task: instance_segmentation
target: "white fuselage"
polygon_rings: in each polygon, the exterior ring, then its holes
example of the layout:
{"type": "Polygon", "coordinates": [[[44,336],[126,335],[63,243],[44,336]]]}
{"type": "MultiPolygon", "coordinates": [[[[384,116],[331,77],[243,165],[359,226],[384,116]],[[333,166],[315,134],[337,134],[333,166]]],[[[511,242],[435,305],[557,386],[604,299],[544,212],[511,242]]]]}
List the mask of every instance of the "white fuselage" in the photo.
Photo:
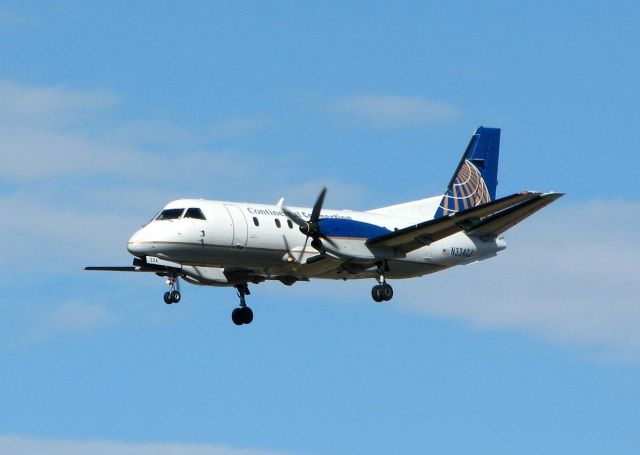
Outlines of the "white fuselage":
{"type": "MultiPolygon", "coordinates": [[[[325,272],[321,266],[298,270],[298,265],[319,253],[307,243],[305,236],[277,205],[270,205],[189,199],[180,199],[167,204],[166,209],[199,208],[206,219],[189,218],[184,216],[174,219],[155,219],[134,234],[128,241],[128,249],[133,256],[159,259],[181,264],[185,274],[199,284],[227,285],[222,271],[235,269],[256,271],[265,276],[294,276],[300,279],[316,278],[347,279],[368,278],[378,276],[374,267],[349,272],[331,267],[325,272]]],[[[456,265],[471,263],[494,256],[507,245],[502,239],[481,240],[460,232],[388,261],[387,278],[406,278],[424,275],[456,265]]],[[[424,199],[419,211],[413,211],[402,206],[387,209],[385,214],[374,211],[363,212],[348,210],[322,210],[321,217],[348,219],[372,224],[392,231],[410,226],[433,217],[439,198],[434,198],[433,209],[425,208],[424,199]]],[[[369,249],[363,237],[331,237],[338,247],[327,247],[328,252],[350,257],[350,263],[371,263],[380,253],[369,249]]],[[[310,218],[311,208],[287,207],[304,219],[310,218]]]]}

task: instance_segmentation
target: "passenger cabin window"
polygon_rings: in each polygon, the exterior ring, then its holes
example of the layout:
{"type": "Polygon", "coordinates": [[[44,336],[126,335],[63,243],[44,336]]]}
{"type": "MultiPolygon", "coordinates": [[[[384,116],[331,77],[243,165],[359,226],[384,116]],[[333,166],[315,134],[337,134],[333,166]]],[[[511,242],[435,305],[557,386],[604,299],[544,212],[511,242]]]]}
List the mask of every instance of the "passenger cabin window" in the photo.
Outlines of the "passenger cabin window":
{"type": "Polygon", "coordinates": [[[255,226],[259,226],[259,221],[257,217],[253,217],[253,221],[255,226]]]}
{"type": "Polygon", "coordinates": [[[276,218],[275,221],[276,226],[279,228],[281,227],[281,223],[279,219],[276,218]]]}
{"type": "Polygon", "coordinates": [[[157,216],[156,220],[169,220],[176,219],[180,218],[180,217],[184,211],[184,208],[178,208],[176,209],[168,209],[164,210],[157,216]]]}
{"type": "Polygon", "coordinates": [[[293,224],[291,220],[289,219],[287,219],[287,223],[290,229],[293,229],[293,224]]]}
{"type": "Polygon", "coordinates": [[[206,219],[203,213],[200,208],[188,208],[184,216],[184,218],[189,218],[202,220],[206,220],[206,219]]]}

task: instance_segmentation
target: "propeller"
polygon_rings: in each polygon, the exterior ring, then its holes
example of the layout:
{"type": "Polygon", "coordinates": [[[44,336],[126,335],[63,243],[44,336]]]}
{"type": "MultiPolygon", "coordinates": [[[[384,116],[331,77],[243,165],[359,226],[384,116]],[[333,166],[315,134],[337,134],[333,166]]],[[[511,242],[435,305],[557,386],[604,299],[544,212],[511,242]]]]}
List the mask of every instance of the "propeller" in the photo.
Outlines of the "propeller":
{"type": "Polygon", "coordinates": [[[313,207],[310,218],[307,222],[298,215],[287,208],[283,206],[281,208],[287,217],[299,226],[299,231],[306,236],[304,251],[309,238],[312,238],[311,246],[320,252],[324,254],[326,251],[321,240],[322,239],[326,241],[333,246],[337,248],[337,245],[329,238],[321,232],[319,220],[327,189],[324,186],[313,207]]]}
{"type": "Polygon", "coordinates": [[[294,255],[290,247],[285,235],[283,235],[283,239],[289,258],[289,262],[294,262],[293,270],[295,273],[298,269],[298,265],[300,264],[306,248],[309,237],[306,237],[303,247],[301,251],[297,258],[294,255]]]}

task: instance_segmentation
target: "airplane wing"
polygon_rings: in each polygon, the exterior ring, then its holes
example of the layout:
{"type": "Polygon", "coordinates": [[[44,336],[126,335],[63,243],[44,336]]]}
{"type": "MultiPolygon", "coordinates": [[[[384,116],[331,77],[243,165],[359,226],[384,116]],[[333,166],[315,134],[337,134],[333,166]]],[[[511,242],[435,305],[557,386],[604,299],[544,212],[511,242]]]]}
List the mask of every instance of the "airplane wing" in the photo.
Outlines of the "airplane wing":
{"type": "Polygon", "coordinates": [[[474,230],[478,229],[474,235],[488,235],[503,228],[502,232],[559,197],[561,193],[522,192],[492,201],[461,212],[427,221],[367,240],[366,245],[373,248],[385,248],[407,253],[464,230],[471,235],[474,230]],[[535,210],[531,211],[535,206],[536,200],[539,205],[535,210]]]}
{"type": "Polygon", "coordinates": [[[306,262],[300,265],[294,275],[307,278],[311,278],[336,269],[340,268],[346,261],[343,259],[322,254],[318,254],[307,259],[306,262]]]}
{"type": "Polygon", "coordinates": [[[283,284],[290,285],[298,281],[309,281],[309,279],[335,270],[341,267],[345,261],[337,258],[322,254],[313,256],[303,263],[297,264],[294,270],[288,273],[277,274],[267,273],[261,270],[242,268],[226,268],[222,270],[229,283],[238,283],[245,282],[257,284],[266,280],[277,280],[282,282],[283,284]]]}

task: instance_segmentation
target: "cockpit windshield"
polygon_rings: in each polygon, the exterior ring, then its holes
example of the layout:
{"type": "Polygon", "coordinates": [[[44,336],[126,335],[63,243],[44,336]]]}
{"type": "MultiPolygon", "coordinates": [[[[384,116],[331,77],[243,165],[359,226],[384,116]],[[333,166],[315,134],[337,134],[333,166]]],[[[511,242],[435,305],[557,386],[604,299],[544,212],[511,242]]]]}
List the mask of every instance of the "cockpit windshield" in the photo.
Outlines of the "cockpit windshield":
{"type": "Polygon", "coordinates": [[[166,209],[161,212],[156,218],[156,220],[169,220],[176,219],[180,218],[183,212],[184,212],[184,208],[178,208],[176,209],[166,209]]]}
{"type": "Polygon", "coordinates": [[[206,220],[205,216],[200,208],[188,208],[185,214],[184,213],[184,218],[189,218],[202,220],[206,220]]]}

